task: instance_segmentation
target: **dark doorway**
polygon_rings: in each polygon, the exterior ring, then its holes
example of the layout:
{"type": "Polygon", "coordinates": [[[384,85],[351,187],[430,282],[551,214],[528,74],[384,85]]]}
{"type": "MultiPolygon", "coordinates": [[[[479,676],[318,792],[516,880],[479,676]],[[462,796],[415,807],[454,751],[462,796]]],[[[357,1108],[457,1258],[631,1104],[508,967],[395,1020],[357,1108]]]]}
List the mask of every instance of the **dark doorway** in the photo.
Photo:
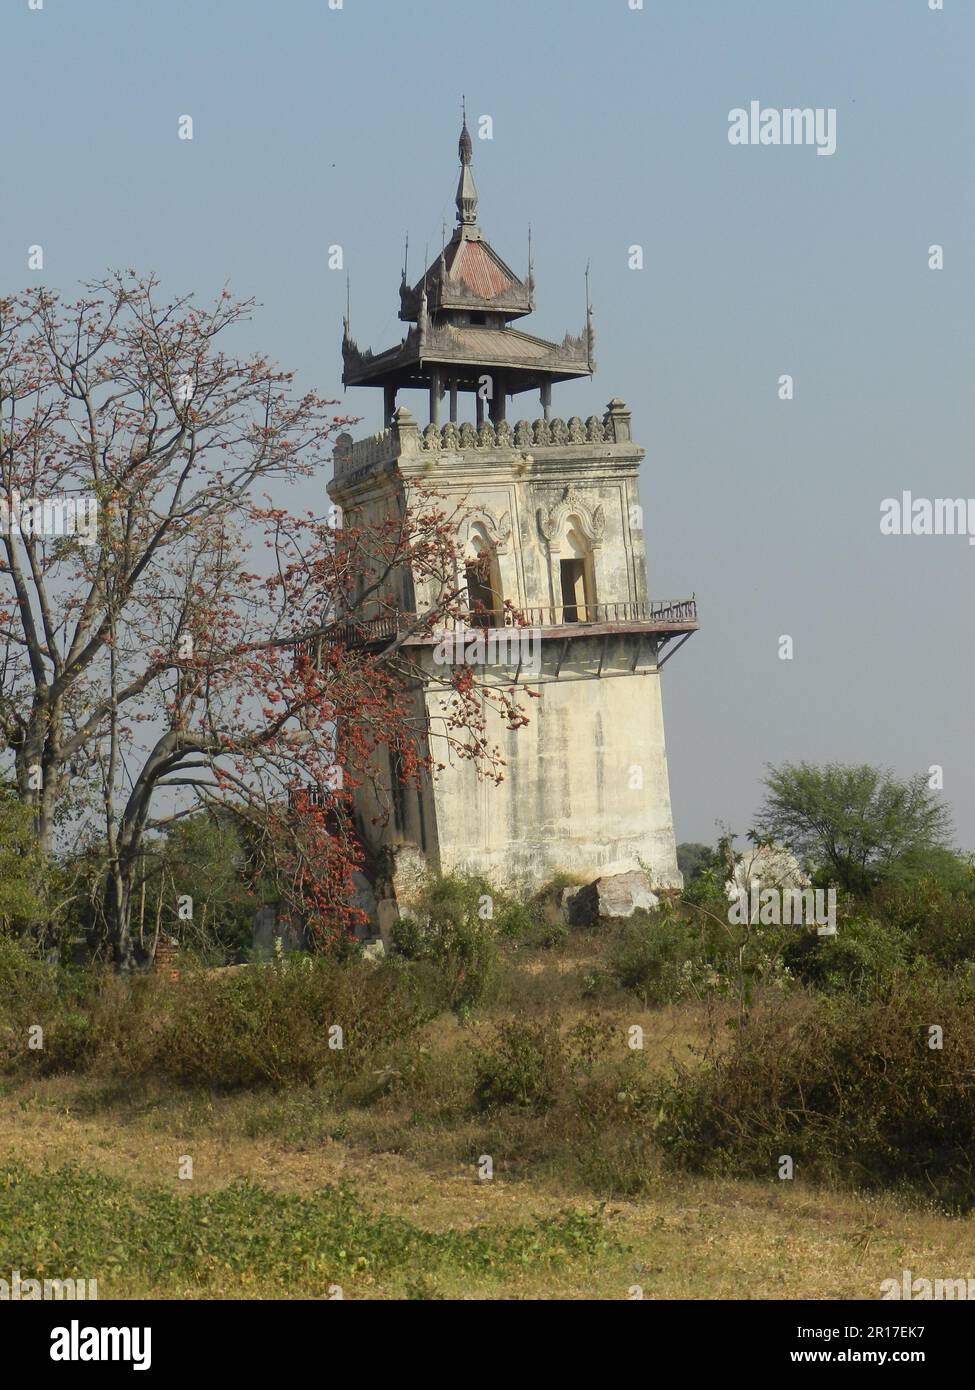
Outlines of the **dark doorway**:
{"type": "Polygon", "coordinates": [[[562,559],[560,563],[563,614],[562,621],[566,623],[574,623],[586,620],[585,563],[582,559],[562,559]]]}
{"type": "Polygon", "coordinates": [[[491,561],[489,556],[482,555],[474,559],[467,561],[465,567],[467,588],[472,622],[478,626],[489,627],[498,623],[495,615],[496,597],[492,586],[491,561]]]}

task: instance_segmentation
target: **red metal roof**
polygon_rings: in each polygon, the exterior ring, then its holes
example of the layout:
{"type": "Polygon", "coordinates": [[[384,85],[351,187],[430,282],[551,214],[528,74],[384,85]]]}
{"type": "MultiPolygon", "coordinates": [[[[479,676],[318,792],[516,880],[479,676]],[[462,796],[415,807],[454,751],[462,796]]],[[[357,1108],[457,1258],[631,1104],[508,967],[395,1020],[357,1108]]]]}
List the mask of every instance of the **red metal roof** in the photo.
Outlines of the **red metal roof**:
{"type": "Polygon", "coordinates": [[[450,268],[450,278],[460,280],[471,292],[485,299],[490,299],[508,289],[513,282],[490,256],[481,242],[464,239],[461,244],[450,268]]]}

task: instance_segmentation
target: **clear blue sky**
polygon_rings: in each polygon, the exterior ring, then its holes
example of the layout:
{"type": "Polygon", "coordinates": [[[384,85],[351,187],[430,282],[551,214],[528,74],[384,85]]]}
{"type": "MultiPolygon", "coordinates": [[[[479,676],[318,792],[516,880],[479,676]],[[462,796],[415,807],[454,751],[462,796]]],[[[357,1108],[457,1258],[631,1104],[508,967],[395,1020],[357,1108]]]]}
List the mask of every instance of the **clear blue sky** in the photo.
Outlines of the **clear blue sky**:
{"type": "MultiPolygon", "coordinates": [[[[664,697],[677,838],[713,840],[718,819],[744,832],[758,804],[763,763],[787,758],[879,762],[904,773],[941,764],[961,844],[975,849],[975,741],[973,737],[975,548],[957,537],[881,537],[878,512],[884,496],[974,497],[973,428],[975,4],[954,0],[932,13],[926,0],[647,0],[641,12],[618,0],[347,0],[335,11],[323,0],[43,0],[1,0],[3,167],[0,285],[7,291],[41,280],[66,291],[116,265],[158,272],[166,289],[211,294],[224,285],[262,301],[248,346],[268,352],[326,394],[339,396],[345,275],[327,270],[327,246],[341,243],[352,282],[353,330],[361,343],[384,348],[400,337],[397,291],[405,231],[410,230],[412,271],[452,222],[460,93],[472,117],[492,115],[494,141],[474,141],[481,224],[498,251],[521,270],[532,222],[539,308],[527,326],[550,338],[583,326],[583,266],[591,259],[599,368],[593,381],[557,391],[557,413],[588,415],[622,395],[647,453],[643,482],[652,592],[660,598],[698,592],[704,627],[664,670],[664,697]],[[809,148],[731,147],[727,112],[755,100],[766,106],[836,107],[837,153],[825,159],[809,148]],[[945,270],[927,269],[929,244],[945,245],[945,270]],[[795,401],[777,399],[780,374],[795,376],[795,401]],[[44,246],[44,271],[27,271],[29,245],[44,246]],[[644,246],[645,270],[628,269],[627,247],[644,246]],[[194,141],[176,139],[180,115],[194,117],[194,141]],[[778,660],[780,634],[794,637],[795,660],[778,660]]],[[[380,422],[372,392],[350,392],[345,404],[371,432],[380,422]]]]}

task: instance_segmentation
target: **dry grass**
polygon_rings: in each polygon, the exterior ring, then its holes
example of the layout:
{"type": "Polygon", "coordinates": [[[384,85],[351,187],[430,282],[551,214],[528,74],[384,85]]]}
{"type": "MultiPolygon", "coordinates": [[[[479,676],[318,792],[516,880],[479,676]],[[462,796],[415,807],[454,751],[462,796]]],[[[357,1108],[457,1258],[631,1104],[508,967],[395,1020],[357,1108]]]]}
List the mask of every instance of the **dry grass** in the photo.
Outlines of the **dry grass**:
{"type": "MultiPolygon", "coordinates": [[[[435,1290],[447,1297],[625,1299],[637,1284],[648,1298],[869,1299],[878,1297],[880,1282],[906,1269],[967,1276],[972,1263],[973,1223],[901,1208],[890,1200],[812,1191],[797,1183],[756,1184],[667,1179],[650,1195],[608,1206],[610,1226],[622,1248],[556,1270],[516,1272],[502,1282],[438,1278],[435,1290]]],[[[345,1142],[327,1140],[306,1153],[284,1150],[274,1139],[221,1139],[199,1135],[161,1134],[143,1118],[121,1125],[104,1117],[82,1118],[72,1112],[72,1083],[48,1081],[28,1092],[7,1093],[0,1102],[0,1161],[34,1168],[71,1161],[112,1175],[168,1187],[180,1193],[224,1187],[235,1178],[247,1177],[276,1191],[306,1193],[343,1179],[354,1179],[373,1208],[405,1217],[425,1229],[465,1228],[481,1222],[515,1225],[577,1205],[554,1179],[508,1181],[501,1165],[493,1182],[477,1182],[472,1165],[428,1167],[398,1153],[369,1153],[345,1142]],[[178,1159],[187,1152],[193,1156],[193,1182],[177,1179],[178,1159]]],[[[102,1296],[201,1296],[194,1286],[147,1289],[121,1275],[100,1289],[102,1296]]],[[[207,1296],[285,1296],[285,1289],[263,1286],[258,1278],[252,1287],[211,1285],[207,1296]]],[[[362,1291],[366,1297],[401,1297],[405,1286],[400,1276],[362,1291]]]]}
{"type": "MultiPolygon", "coordinates": [[[[0,1094],[0,1164],[32,1170],[69,1163],[138,1183],[159,1185],[180,1194],[223,1188],[236,1178],[247,1178],[277,1192],[308,1195],[324,1186],[352,1178],[370,1207],[434,1232],[486,1223],[513,1226],[569,1208],[593,1210],[594,1199],[564,1166],[531,1158],[539,1120],[512,1114],[503,1122],[451,1110],[452,1099],[466,1079],[467,1053],[496,1010],[471,1030],[444,1016],[427,1027],[421,1043],[431,1061],[428,1075],[403,1101],[395,1092],[369,1105],[334,1107],[315,1089],[297,1089],[278,1096],[108,1090],[87,1079],[57,1077],[6,1086],[0,1094]],[[495,1158],[495,1180],[478,1182],[473,1161],[486,1150],[495,1158]],[[186,1153],[193,1157],[193,1180],[179,1181],[178,1162],[186,1153]]],[[[878,1298],[880,1282],[907,1268],[933,1275],[972,1274],[973,1223],[899,1205],[895,1200],[811,1189],[797,1181],[760,1183],[680,1178],[659,1172],[638,1199],[612,1201],[604,1210],[617,1247],[549,1269],[527,1266],[499,1279],[445,1274],[419,1292],[436,1297],[625,1299],[636,1284],[651,1298],[878,1298]]],[[[656,1066],[672,1057],[691,1064],[708,1041],[709,1020],[693,1005],[646,1013],[625,1005],[602,1012],[622,1033],[635,1022],[645,1028],[645,1049],[656,1066]]],[[[123,1272],[99,1287],[102,1297],[201,1297],[199,1287],[174,1284],[149,1289],[123,1272]]],[[[252,1281],[210,1284],[205,1296],[283,1297],[292,1292],[255,1274],[252,1281]]],[[[355,1297],[390,1298],[409,1292],[407,1278],[398,1273],[356,1289],[355,1297]]],[[[560,1010],[566,1027],[590,1013],[579,1002],[560,1010]]]]}

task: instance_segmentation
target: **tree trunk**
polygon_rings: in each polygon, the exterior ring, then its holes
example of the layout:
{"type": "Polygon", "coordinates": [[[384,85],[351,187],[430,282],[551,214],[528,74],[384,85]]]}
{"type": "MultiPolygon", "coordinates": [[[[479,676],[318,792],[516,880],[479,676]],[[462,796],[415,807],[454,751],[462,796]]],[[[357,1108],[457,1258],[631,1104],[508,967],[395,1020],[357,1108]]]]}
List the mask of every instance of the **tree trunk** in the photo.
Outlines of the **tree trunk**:
{"type": "Polygon", "coordinates": [[[121,862],[112,867],[107,880],[104,906],[116,970],[122,974],[132,974],[141,963],[132,934],[132,891],[136,864],[121,862]]]}

